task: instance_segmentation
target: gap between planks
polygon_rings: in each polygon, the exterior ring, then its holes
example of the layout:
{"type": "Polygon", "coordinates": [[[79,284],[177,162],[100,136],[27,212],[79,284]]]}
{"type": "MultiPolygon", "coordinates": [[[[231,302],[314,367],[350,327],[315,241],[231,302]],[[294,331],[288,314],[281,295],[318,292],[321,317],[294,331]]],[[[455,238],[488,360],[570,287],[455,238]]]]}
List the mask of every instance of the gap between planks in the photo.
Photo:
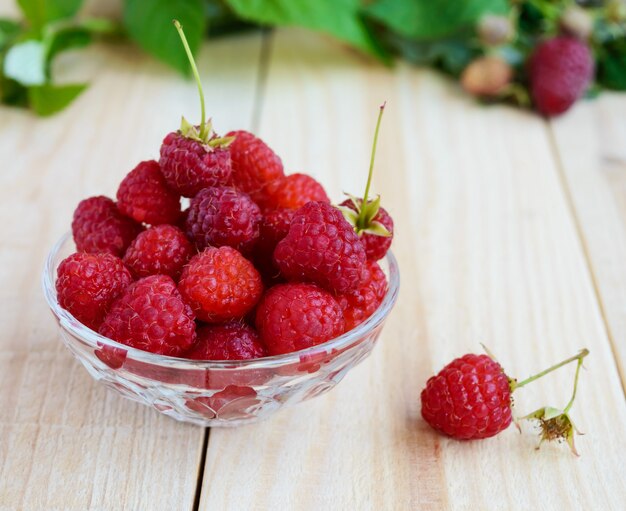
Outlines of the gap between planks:
{"type": "Polygon", "coordinates": [[[584,259],[589,272],[595,298],[613,358],[613,362],[620,377],[621,388],[626,397],[626,374],[623,373],[618,362],[618,354],[615,346],[616,342],[608,318],[600,290],[600,287],[584,232],[564,168],[564,164],[559,146],[557,142],[552,121],[545,121],[547,134],[550,146],[552,150],[558,177],[560,182],[566,204],[570,212],[572,220],[584,259]]]}

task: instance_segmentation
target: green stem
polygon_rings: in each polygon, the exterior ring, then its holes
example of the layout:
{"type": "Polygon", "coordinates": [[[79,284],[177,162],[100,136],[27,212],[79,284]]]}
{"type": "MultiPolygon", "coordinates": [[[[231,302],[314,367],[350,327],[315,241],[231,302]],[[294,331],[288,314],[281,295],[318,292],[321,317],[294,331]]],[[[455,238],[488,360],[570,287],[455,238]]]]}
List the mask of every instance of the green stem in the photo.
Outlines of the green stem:
{"type": "Polygon", "coordinates": [[[202,139],[206,138],[205,107],[205,101],[202,87],[199,75],[194,58],[181,25],[178,20],[173,20],[174,25],[178,32],[190,63],[191,68],[198,88],[201,106],[201,113],[200,136],[202,139]]]}
{"type": "Polygon", "coordinates": [[[580,370],[581,367],[583,362],[583,358],[582,357],[578,359],[578,362],[575,375],[573,392],[570,400],[564,410],[564,413],[567,413],[571,408],[574,402],[576,396],[580,370]]]}
{"type": "Polygon", "coordinates": [[[520,382],[513,381],[511,384],[511,392],[526,385],[546,375],[547,374],[556,370],[563,366],[568,364],[573,361],[578,360],[580,365],[584,357],[586,357],[589,353],[588,349],[585,348],[575,355],[557,364],[552,366],[547,369],[529,377],[524,380],[520,382]]]}
{"type": "Polygon", "coordinates": [[[374,140],[372,150],[368,178],[363,198],[363,200],[357,224],[361,227],[365,221],[367,210],[365,207],[367,204],[372,179],[377,143],[378,135],[382,117],[386,103],[385,101],[380,107],[380,109],[375,130],[374,140]]]}

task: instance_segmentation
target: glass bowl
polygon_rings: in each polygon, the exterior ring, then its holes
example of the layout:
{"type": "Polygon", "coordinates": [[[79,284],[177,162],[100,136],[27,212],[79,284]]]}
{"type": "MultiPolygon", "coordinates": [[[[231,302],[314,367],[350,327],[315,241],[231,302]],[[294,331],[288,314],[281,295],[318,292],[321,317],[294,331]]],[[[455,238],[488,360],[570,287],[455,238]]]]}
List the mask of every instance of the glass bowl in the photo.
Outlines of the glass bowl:
{"type": "Polygon", "coordinates": [[[93,378],[127,398],[149,406],[177,420],[205,426],[234,426],[264,419],[284,406],[294,404],[325,393],[342,380],[346,373],[369,355],[380,334],[382,327],[397,298],[399,289],[399,270],[394,256],[390,253],[380,263],[388,278],[388,290],[379,308],[363,323],[341,336],[319,345],[292,353],[245,361],[195,361],[159,355],[132,348],[102,336],[82,324],[59,305],[55,288],[56,272],[59,262],[76,250],[69,232],[57,242],[48,255],[42,277],[43,290],[47,301],[58,323],[62,340],[93,378]]]}

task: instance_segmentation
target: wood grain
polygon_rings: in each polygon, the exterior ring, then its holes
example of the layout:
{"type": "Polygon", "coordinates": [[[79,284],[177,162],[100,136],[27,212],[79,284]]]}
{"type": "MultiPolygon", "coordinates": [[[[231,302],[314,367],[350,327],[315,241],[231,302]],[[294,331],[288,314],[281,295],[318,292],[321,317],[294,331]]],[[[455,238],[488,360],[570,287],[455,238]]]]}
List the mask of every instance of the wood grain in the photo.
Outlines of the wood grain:
{"type": "MultiPolygon", "coordinates": [[[[537,116],[503,107],[484,108],[467,99],[453,84],[431,73],[400,65],[391,71],[360,58],[319,37],[287,29],[275,36],[261,114],[260,134],[282,156],[288,170],[311,172],[339,199],[341,191],[360,192],[364,183],[377,107],[385,99],[388,103],[380,139],[375,186],[397,223],[394,247],[402,271],[402,293],[373,355],[351,373],[333,392],[287,411],[259,425],[230,430],[211,430],[201,500],[202,509],[462,509],[621,509],[626,493],[625,483],[619,472],[625,441],[615,428],[626,419],[626,408],[614,359],[577,231],[564,193],[546,124],[537,116]],[[513,427],[496,438],[480,442],[456,442],[437,435],[419,417],[419,393],[427,378],[455,356],[479,350],[482,341],[494,351],[509,374],[522,377],[588,346],[591,351],[573,412],[586,436],[577,439],[582,458],[575,458],[561,445],[547,445],[535,452],[537,437],[528,425],[520,436],[513,427]]],[[[543,405],[564,406],[570,396],[572,367],[517,393],[515,411],[519,416],[543,405]]]]}
{"type": "MultiPolygon", "coordinates": [[[[0,510],[185,510],[193,507],[205,430],[176,422],[149,409],[122,399],[94,382],[58,340],[56,326],[43,300],[39,276],[47,250],[69,227],[73,210],[80,199],[96,194],[114,196],[118,182],[141,160],[158,157],[159,144],[167,132],[177,128],[182,114],[195,121],[200,113],[195,85],[135,49],[125,46],[112,46],[62,55],[56,69],[61,81],[91,78],[91,86],[69,109],[50,119],[37,119],[25,111],[0,107],[0,219],[1,239],[0,274],[0,510]]],[[[219,131],[250,126],[256,95],[261,36],[257,34],[213,43],[200,53],[198,64],[202,72],[208,105],[219,131]]]]}
{"type": "Polygon", "coordinates": [[[595,101],[584,102],[567,116],[554,120],[551,124],[556,150],[559,155],[565,189],[571,202],[573,213],[577,220],[584,248],[588,256],[595,282],[624,385],[626,385],[626,158],[626,99],[624,95],[607,93],[595,101]]]}

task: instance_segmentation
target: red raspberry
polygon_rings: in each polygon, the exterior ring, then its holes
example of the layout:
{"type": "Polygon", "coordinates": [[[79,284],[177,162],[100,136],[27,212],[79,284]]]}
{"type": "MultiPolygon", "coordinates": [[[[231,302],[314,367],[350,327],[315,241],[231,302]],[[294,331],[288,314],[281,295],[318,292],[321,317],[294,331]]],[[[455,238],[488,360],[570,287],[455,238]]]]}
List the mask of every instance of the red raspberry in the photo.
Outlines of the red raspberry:
{"type": "Polygon", "coordinates": [[[275,260],[280,270],[288,279],[312,281],[331,291],[338,293],[346,293],[356,288],[360,280],[362,268],[366,260],[364,247],[353,228],[344,218],[341,212],[332,206],[322,202],[309,202],[295,213],[287,236],[279,242],[274,253],[275,260]]]}
{"type": "Polygon", "coordinates": [[[370,317],[382,302],[387,290],[387,280],[384,272],[376,262],[368,261],[363,269],[362,279],[359,285],[355,290],[337,297],[337,300],[343,311],[343,315],[346,325],[346,330],[352,329],[370,317]]]}
{"type": "Polygon", "coordinates": [[[320,344],[341,335],[344,331],[344,322],[340,306],[331,294],[313,284],[282,284],[271,288],[265,295],[257,308],[256,317],[256,326],[270,353],[274,355],[296,351],[320,344]]]}
{"type": "Polygon", "coordinates": [[[297,209],[311,201],[331,202],[321,184],[309,175],[303,174],[293,174],[273,181],[264,186],[262,190],[254,194],[253,198],[261,208],[268,209],[277,209],[282,208],[293,209],[297,209]]]}
{"type": "Polygon", "coordinates": [[[288,234],[290,225],[295,211],[290,209],[267,210],[261,221],[259,231],[259,238],[254,248],[254,261],[257,268],[266,279],[271,282],[278,278],[280,272],[272,257],[277,244],[288,234]]]}
{"type": "Polygon", "coordinates": [[[183,267],[195,252],[194,247],[180,229],[171,225],[163,224],[151,228],[143,232],[131,243],[124,256],[124,262],[137,278],[145,277],[156,274],[165,274],[177,280],[183,267]]]}
{"type": "MultiPolygon", "coordinates": [[[[390,247],[393,239],[393,233],[394,225],[393,220],[386,210],[381,207],[375,217],[371,220],[382,224],[392,235],[388,237],[363,232],[359,235],[365,248],[366,255],[368,260],[375,261],[382,259],[386,254],[390,247]]],[[[357,209],[352,201],[348,199],[340,205],[348,207],[356,212],[357,209]]],[[[359,198],[359,204],[362,204],[362,200],[359,198]]]]}
{"type": "Polygon", "coordinates": [[[242,318],[254,307],[262,295],[263,287],[261,277],[253,265],[236,250],[230,247],[210,247],[192,258],[188,265],[184,268],[179,284],[179,289],[184,299],[192,308],[200,320],[212,323],[217,323],[242,318]]]}
{"type": "Polygon", "coordinates": [[[117,192],[118,207],[121,212],[139,222],[155,225],[166,223],[175,223],[181,214],[180,199],[178,195],[167,187],[158,163],[153,160],[140,162],[121,182],[117,192]]]}
{"type": "Polygon", "coordinates": [[[583,95],[593,78],[594,72],[594,61],[589,47],[582,41],[573,37],[562,36],[550,39],[538,45],[530,59],[529,65],[531,93],[535,106],[540,113],[549,116],[557,115],[566,111],[583,95]]]}
{"type": "Polygon", "coordinates": [[[249,326],[240,322],[231,322],[226,324],[205,326],[198,329],[198,339],[191,351],[186,354],[186,358],[197,360],[242,360],[260,358],[266,356],[267,352],[256,331],[249,326]]]}
{"type": "Polygon", "coordinates": [[[189,349],[195,341],[196,335],[194,317],[190,307],[183,302],[174,282],[171,277],[164,275],[152,275],[133,283],[119,299],[114,302],[100,329],[100,334],[126,345],[145,351],[168,356],[178,356],[189,349]]]}
{"type": "Polygon", "coordinates": [[[263,141],[247,131],[240,130],[228,133],[227,137],[235,136],[234,140],[229,146],[232,163],[232,169],[231,184],[238,189],[247,193],[251,193],[259,190],[267,183],[284,176],[283,166],[280,159],[263,141]]]}
{"type": "Polygon", "coordinates": [[[440,371],[437,375],[430,378],[421,394],[422,415],[426,422],[438,431],[457,439],[477,439],[491,437],[506,429],[511,424],[511,390],[509,380],[499,364],[486,355],[469,354],[454,360],[440,371]]]}
{"type": "Polygon", "coordinates": [[[184,137],[180,132],[171,132],[165,137],[160,150],[160,163],[163,174],[169,186],[185,197],[193,197],[202,189],[226,184],[231,176],[231,157],[228,149],[221,147],[211,147],[196,140],[184,137]]]}
{"type": "Polygon", "coordinates": [[[73,215],[72,228],[73,237],[78,251],[92,253],[107,252],[117,256],[121,256],[134,238],[141,232],[142,227],[131,219],[123,216],[119,211],[113,200],[103,196],[99,196],[86,199],[80,202],[73,215]]]}
{"type": "Polygon", "coordinates": [[[57,272],[56,288],[59,304],[77,319],[88,327],[95,330],[100,326],[113,301],[132,283],[132,276],[119,258],[108,253],[92,254],[82,252],[70,255],[60,263],[57,272]]]}
{"type": "Polygon", "coordinates": [[[258,206],[251,200],[249,196],[230,187],[211,187],[201,191],[192,199],[187,220],[187,232],[200,250],[208,246],[230,246],[241,251],[248,251],[255,242],[259,235],[259,224],[262,217],[258,206]]]}

